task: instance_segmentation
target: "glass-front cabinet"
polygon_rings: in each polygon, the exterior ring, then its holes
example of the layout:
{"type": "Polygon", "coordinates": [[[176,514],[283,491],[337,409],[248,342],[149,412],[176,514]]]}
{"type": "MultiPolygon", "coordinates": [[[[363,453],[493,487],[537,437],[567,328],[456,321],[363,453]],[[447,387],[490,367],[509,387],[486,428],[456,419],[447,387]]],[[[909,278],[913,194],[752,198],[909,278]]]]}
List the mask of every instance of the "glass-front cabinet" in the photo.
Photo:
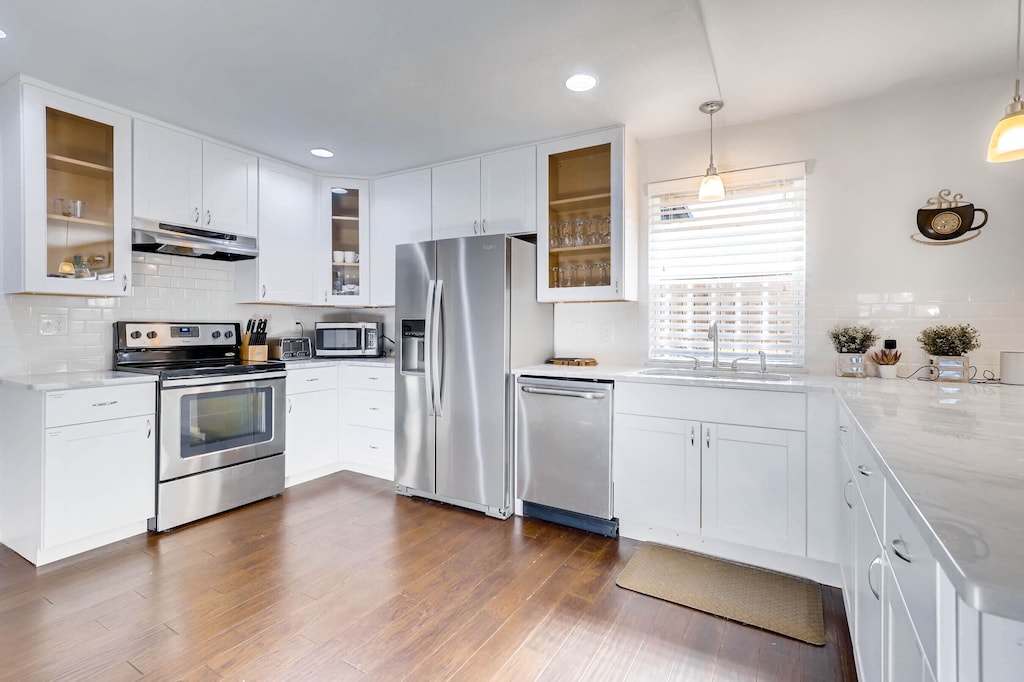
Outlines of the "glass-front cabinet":
{"type": "Polygon", "coordinates": [[[538,216],[538,300],[546,302],[636,300],[637,238],[635,193],[636,185],[631,163],[627,166],[625,129],[619,127],[541,144],[537,146],[538,216]]]}
{"type": "Polygon", "coordinates": [[[131,152],[131,117],[89,102],[78,100],[15,78],[4,87],[4,242],[4,290],[9,293],[31,292],[95,296],[128,296],[130,288],[131,152]]]}
{"type": "Polygon", "coordinates": [[[320,223],[324,232],[321,240],[323,255],[317,258],[322,273],[319,277],[325,304],[337,306],[366,306],[369,301],[369,181],[329,177],[321,179],[320,199],[322,215],[320,223]]]}

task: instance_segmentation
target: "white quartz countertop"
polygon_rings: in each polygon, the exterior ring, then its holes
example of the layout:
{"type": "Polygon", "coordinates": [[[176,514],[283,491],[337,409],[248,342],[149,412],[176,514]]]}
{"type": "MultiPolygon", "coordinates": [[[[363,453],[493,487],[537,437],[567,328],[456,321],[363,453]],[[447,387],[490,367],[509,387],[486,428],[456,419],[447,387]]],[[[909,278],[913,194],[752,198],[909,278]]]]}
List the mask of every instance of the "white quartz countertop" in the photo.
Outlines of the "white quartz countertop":
{"type": "Polygon", "coordinates": [[[794,374],[788,382],[767,382],[637,375],[641,367],[582,367],[542,365],[517,369],[516,375],[527,375],[779,391],[834,391],[847,407],[883,460],[887,477],[965,603],[978,610],[1024,621],[1024,387],[994,384],[968,384],[911,380],[846,379],[827,376],[794,374]]]}
{"type": "Polygon", "coordinates": [[[332,366],[349,365],[362,366],[369,365],[394,367],[395,361],[393,357],[364,358],[334,358],[314,357],[307,359],[291,359],[285,361],[288,368],[298,368],[314,366],[332,366]]]}
{"type": "Polygon", "coordinates": [[[104,371],[70,372],[0,377],[0,385],[39,391],[81,389],[117,385],[147,383],[154,383],[158,380],[156,375],[106,370],[104,371]]]}

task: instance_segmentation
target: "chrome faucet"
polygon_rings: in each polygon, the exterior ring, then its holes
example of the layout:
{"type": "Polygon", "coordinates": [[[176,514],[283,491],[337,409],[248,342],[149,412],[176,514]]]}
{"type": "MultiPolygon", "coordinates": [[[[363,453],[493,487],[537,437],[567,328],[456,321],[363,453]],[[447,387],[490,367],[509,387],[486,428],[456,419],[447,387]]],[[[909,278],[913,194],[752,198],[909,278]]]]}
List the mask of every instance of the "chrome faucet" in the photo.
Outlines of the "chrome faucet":
{"type": "MultiPolygon", "coordinates": [[[[759,361],[759,370],[761,374],[767,373],[766,353],[763,351],[758,351],[759,361]]],[[[744,356],[735,359],[731,362],[730,367],[731,370],[736,371],[740,362],[752,359],[750,356],[744,356]]]]}
{"type": "Polygon", "coordinates": [[[699,370],[701,366],[699,357],[688,355],[682,355],[678,358],[683,359],[693,360],[693,365],[692,370],[699,370]]]}
{"type": "Polygon", "coordinates": [[[717,369],[720,367],[719,360],[719,344],[718,323],[716,319],[710,325],[707,338],[713,342],[713,353],[712,368],[717,369]]]}

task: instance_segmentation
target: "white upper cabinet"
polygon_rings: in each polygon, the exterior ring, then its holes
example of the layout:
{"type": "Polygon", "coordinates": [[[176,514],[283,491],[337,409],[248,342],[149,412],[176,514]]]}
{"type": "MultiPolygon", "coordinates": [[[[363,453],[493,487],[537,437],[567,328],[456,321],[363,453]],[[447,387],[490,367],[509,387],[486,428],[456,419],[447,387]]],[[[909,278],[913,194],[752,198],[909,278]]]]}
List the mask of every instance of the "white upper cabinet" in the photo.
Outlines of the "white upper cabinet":
{"type": "Polygon", "coordinates": [[[432,233],[434,240],[479,234],[527,233],[536,231],[536,147],[526,147],[432,167],[432,233]]]}
{"type": "Polygon", "coordinates": [[[432,202],[431,206],[432,222],[432,238],[440,239],[480,234],[480,158],[473,159],[432,167],[432,202]]]}
{"type": "Polygon", "coordinates": [[[6,293],[38,293],[95,296],[118,296],[130,294],[131,204],[131,117],[87,99],[64,94],[15,77],[2,90],[3,196],[3,288],[6,293]]]}
{"type": "Polygon", "coordinates": [[[543,302],[636,300],[638,275],[637,193],[635,163],[632,144],[620,127],[541,144],[537,148],[537,206],[538,300],[543,302]]]}
{"type": "Polygon", "coordinates": [[[188,134],[145,121],[136,119],[134,123],[134,199],[133,212],[136,217],[244,236],[257,236],[257,202],[258,162],[256,156],[200,139],[188,134]]]}
{"type": "Polygon", "coordinates": [[[236,290],[239,302],[252,302],[290,304],[310,304],[314,302],[314,272],[309,265],[321,252],[318,248],[318,226],[315,207],[317,183],[313,173],[262,158],[259,164],[259,235],[260,255],[256,259],[240,261],[236,264],[236,290]]]}
{"type": "Polygon", "coordinates": [[[369,200],[369,182],[365,180],[331,177],[321,178],[317,200],[318,206],[318,224],[315,255],[313,255],[316,303],[340,306],[367,306],[370,301],[370,274],[371,270],[369,200]]]}
{"type": "Polygon", "coordinates": [[[431,240],[431,169],[424,169],[377,179],[373,181],[372,194],[373,225],[370,231],[370,249],[373,265],[370,274],[370,306],[395,306],[395,248],[397,244],[431,240]]]}
{"type": "Polygon", "coordinates": [[[504,233],[509,234],[535,233],[537,229],[536,216],[537,197],[536,190],[536,147],[532,146],[482,156],[481,161],[481,228],[484,234],[504,233]]]}

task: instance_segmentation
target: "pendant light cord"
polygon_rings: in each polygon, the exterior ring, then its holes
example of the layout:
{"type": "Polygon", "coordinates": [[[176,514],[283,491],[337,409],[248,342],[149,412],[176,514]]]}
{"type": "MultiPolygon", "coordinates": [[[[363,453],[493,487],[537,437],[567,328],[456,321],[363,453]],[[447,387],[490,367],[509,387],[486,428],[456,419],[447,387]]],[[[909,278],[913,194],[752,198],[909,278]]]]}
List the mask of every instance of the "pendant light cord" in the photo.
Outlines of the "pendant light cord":
{"type": "Polygon", "coordinates": [[[1020,92],[1020,71],[1021,61],[1020,57],[1021,39],[1022,9],[1022,0],[1018,0],[1018,20],[1016,40],[1016,69],[1015,92],[1014,101],[1018,103],[1021,99],[1020,92]]]}
{"type": "Polygon", "coordinates": [[[709,157],[709,167],[714,169],[713,148],[713,117],[714,113],[713,110],[710,114],[709,137],[710,146],[709,157]]]}

